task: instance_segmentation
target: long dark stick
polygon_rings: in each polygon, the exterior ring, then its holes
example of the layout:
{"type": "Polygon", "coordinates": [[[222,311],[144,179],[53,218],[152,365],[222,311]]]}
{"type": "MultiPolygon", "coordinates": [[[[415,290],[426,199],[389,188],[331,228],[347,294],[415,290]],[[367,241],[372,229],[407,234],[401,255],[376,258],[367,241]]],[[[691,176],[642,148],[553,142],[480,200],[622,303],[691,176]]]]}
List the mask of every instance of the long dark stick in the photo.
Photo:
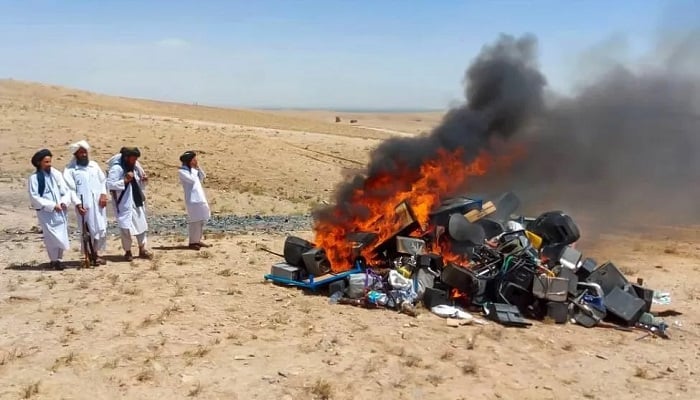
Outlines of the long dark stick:
{"type": "MultiPolygon", "coordinates": [[[[85,259],[86,267],[90,267],[92,264],[96,263],[96,258],[91,236],[90,235],[90,231],[86,219],[85,215],[82,215],[82,234],[83,250],[85,255],[85,259]]],[[[83,210],[85,210],[83,197],[81,194],[81,203],[83,210]]]]}
{"type": "MultiPolygon", "coordinates": [[[[91,261],[89,255],[89,251],[87,246],[86,237],[86,230],[85,215],[81,215],[81,236],[84,258],[84,267],[88,269],[91,265],[91,261]]],[[[84,211],[83,197],[81,194],[81,205],[84,211]]]]}
{"type": "Polygon", "coordinates": [[[284,258],[284,255],[282,254],[277,253],[270,250],[266,247],[260,246],[258,249],[265,252],[278,256],[284,258]]]}

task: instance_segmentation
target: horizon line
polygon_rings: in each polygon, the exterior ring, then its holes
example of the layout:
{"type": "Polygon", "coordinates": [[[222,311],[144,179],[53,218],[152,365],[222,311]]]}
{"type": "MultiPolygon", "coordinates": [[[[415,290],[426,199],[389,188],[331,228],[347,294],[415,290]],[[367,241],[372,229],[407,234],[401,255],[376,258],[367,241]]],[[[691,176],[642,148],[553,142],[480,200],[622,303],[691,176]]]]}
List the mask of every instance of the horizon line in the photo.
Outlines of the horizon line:
{"type": "Polygon", "coordinates": [[[56,86],[66,89],[111,97],[179,104],[184,105],[198,106],[231,109],[237,109],[267,111],[332,111],[342,113],[415,113],[438,112],[444,112],[450,109],[449,105],[443,108],[433,107],[394,107],[390,106],[376,107],[368,107],[352,106],[344,107],[322,106],[315,107],[281,106],[240,105],[178,100],[171,100],[152,97],[144,97],[132,95],[111,94],[97,90],[65,85],[66,84],[20,79],[9,77],[0,77],[0,81],[4,80],[27,84],[51,86],[56,86]]]}

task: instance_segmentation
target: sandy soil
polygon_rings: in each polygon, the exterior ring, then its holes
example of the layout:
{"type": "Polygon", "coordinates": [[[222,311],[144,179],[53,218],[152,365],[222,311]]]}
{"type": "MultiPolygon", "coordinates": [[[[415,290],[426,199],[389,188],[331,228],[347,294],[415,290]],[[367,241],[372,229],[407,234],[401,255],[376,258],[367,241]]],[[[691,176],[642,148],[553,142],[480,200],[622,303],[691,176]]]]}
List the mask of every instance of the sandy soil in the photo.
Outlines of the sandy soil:
{"type": "MultiPolygon", "coordinates": [[[[153,399],[377,399],[565,399],[700,398],[700,312],[699,229],[649,228],[641,233],[607,233],[582,243],[585,253],[601,261],[612,259],[632,278],[643,277],[650,287],[672,292],[673,305],[655,310],[673,309],[683,314],[670,317],[672,340],[643,338],[639,332],[539,323],[524,331],[495,325],[450,327],[424,309],[417,319],[387,311],[328,305],[327,297],[265,283],[262,277],[276,258],[258,248],[281,249],[284,235],[208,235],[215,248],[198,252],[176,249],[186,238],[175,236],[151,237],[157,255],[153,261],[119,262],[119,242],[112,237],[108,252],[115,256],[107,266],[88,270],[69,269],[59,272],[45,270],[41,236],[30,231],[36,223],[27,205],[24,184],[32,152],[45,144],[56,151],[59,166],[67,161],[67,143],[87,137],[95,148],[95,156],[103,161],[123,144],[138,144],[144,151],[143,162],[156,181],[147,198],[154,214],[182,211],[182,194],[174,176],[178,155],[185,147],[203,151],[202,161],[212,178],[207,187],[216,213],[304,213],[315,203],[326,200],[344,172],[367,160],[367,152],[390,133],[280,114],[224,110],[108,97],[47,86],[0,80],[0,223],[3,227],[0,262],[0,399],[153,399]]],[[[404,124],[373,126],[402,132],[404,124]]],[[[67,259],[79,259],[77,240],[67,259]]],[[[311,232],[296,232],[310,238],[311,232]]]]}

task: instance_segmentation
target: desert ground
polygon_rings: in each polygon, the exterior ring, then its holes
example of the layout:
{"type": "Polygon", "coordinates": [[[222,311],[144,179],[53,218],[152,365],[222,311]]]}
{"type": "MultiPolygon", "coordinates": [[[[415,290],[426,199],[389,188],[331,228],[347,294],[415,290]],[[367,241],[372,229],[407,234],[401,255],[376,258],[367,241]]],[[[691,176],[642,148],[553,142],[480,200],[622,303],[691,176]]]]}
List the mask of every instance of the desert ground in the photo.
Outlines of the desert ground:
{"type": "Polygon", "coordinates": [[[328,303],[327,297],[266,283],[262,277],[279,258],[260,249],[281,250],[286,233],[312,238],[310,225],[293,232],[209,233],[206,240],[215,246],[198,252],[177,248],[188,240],[179,231],[149,237],[156,256],[152,261],[121,262],[120,240],[113,236],[108,243],[109,264],[93,269],[77,269],[80,243],[74,238],[66,259],[73,262],[64,272],[45,269],[46,256],[26,194],[26,178],[32,171],[30,156],[41,146],[54,150],[54,165],[62,168],[69,159],[67,144],[86,138],[94,148],[90,156],[102,164],[123,145],[138,145],[143,153],[142,162],[151,175],[147,206],[153,216],[184,213],[183,195],[176,177],[179,153],[187,149],[197,150],[209,177],[206,188],[215,215],[287,215],[308,213],[314,206],[331,200],[333,189],[345,174],[367,163],[369,151],[386,138],[423,132],[438,123],[441,114],[349,114],[328,112],[231,110],[106,96],[48,85],[0,80],[0,388],[0,399],[377,399],[634,399],[639,398],[700,399],[700,228],[649,226],[631,231],[616,230],[587,236],[583,225],[581,248],[600,262],[611,259],[632,279],[642,277],[650,287],[672,293],[672,305],[654,306],[653,311],[675,311],[680,314],[668,317],[670,341],[606,327],[592,328],[535,322],[529,329],[505,328],[494,324],[452,327],[423,308],[418,318],[383,310],[368,310],[328,303]]]}

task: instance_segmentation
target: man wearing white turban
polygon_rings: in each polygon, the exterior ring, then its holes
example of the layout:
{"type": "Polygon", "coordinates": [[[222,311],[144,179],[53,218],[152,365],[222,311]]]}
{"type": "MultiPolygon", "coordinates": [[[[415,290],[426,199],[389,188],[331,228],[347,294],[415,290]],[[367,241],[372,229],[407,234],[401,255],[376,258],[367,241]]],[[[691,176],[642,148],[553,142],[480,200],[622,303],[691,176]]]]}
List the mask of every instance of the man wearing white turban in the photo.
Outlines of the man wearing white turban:
{"type": "MultiPolygon", "coordinates": [[[[106,176],[98,164],[90,159],[88,153],[91,147],[84,139],[69,146],[70,153],[73,157],[64,170],[63,175],[65,181],[71,192],[72,203],[77,204],[76,213],[78,217],[78,226],[82,227],[85,221],[89,230],[92,243],[96,255],[93,265],[106,265],[106,260],[99,255],[106,250],[107,228],[107,220],[106,207],[108,200],[106,185],[106,176]]],[[[82,252],[86,250],[81,248],[82,252]]]]}

